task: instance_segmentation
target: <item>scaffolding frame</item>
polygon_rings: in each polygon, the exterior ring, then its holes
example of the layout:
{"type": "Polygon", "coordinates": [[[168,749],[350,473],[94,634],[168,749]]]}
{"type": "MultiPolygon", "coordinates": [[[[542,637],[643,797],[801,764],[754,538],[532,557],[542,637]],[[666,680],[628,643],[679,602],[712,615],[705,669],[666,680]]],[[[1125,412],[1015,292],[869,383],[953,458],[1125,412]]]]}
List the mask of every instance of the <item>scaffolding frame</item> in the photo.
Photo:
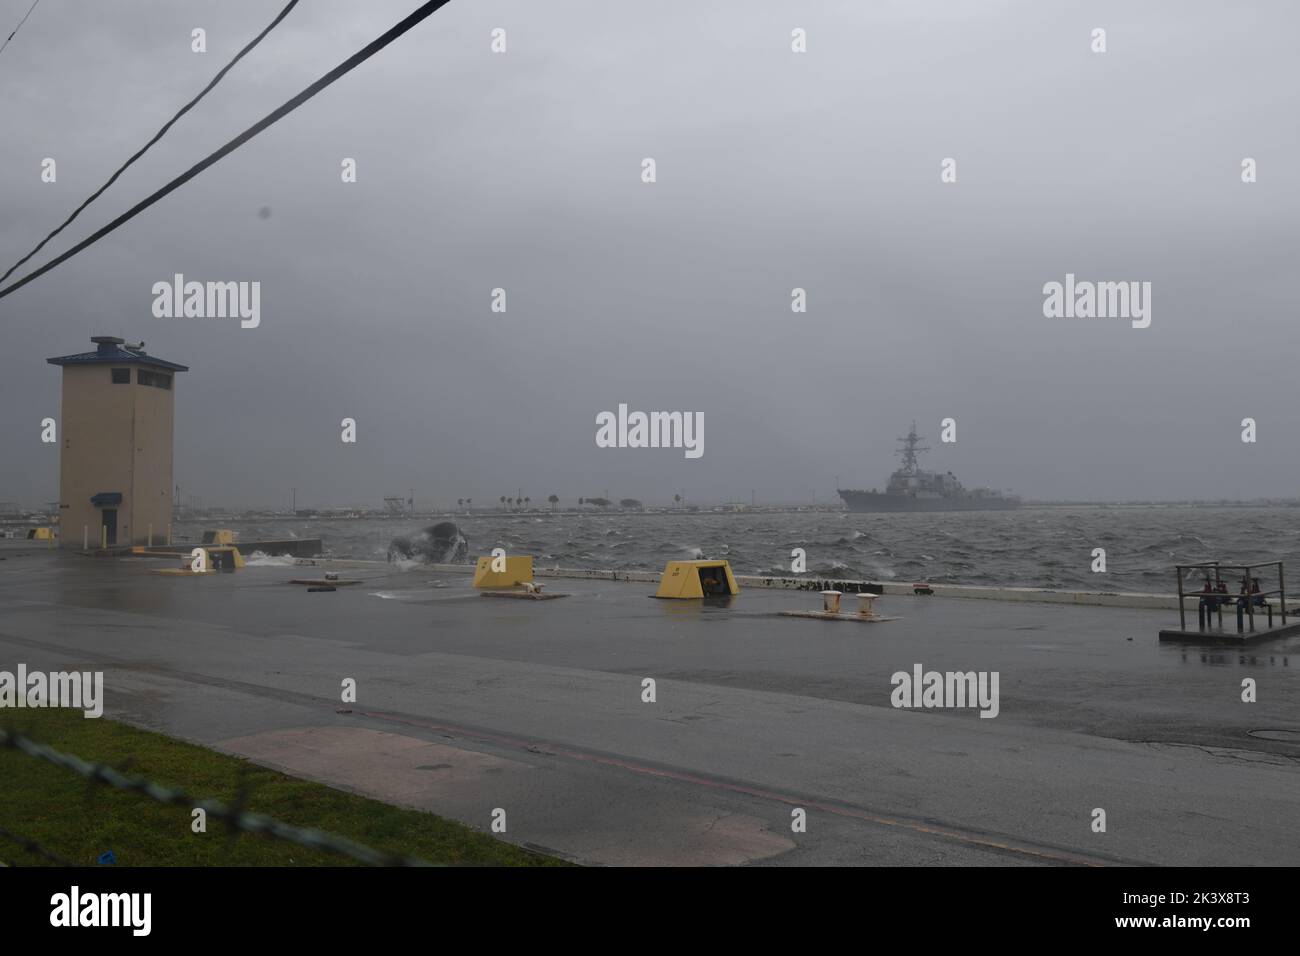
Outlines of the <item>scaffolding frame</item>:
{"type": "MultiPolygon", "coordinates": [[[[1223,581],[1222,572],[1234,573],[1239,571],[1246,586],[1244,595],[1213,591],[1207,593],[1219,599],[1217,609],[1219,616],[1219,625],[1222,630],[1222,610],[1223,604],[1245,597],[1245,616],[1249,618],[1249,631],[1255,632],[1254,610],[1256,600],[1277,594],[1283,627],[1287,625],[1287,610],[1285,597],[1284,564],[1280,561],[1241,565],[1224,564],[1217,561],[1177,566],[1180,630],[1187,632],[1185,599],[1192,598],[1199,600],[1208,595],[1205,591],[1187,592],[1184,588],[1184,572],[1203,574],[1208,581],[1212,572],[1215,582],[1223,581]],[[1256,578],[1255,570],[1276,568],[1278,588],[1251,592],[1250,586],[1256,578]]],[[[1242,633],[1243,623],[1239,617],[1238,633],[1242,633]]],[[[1205,617],[1207,627],[1209,623],[1209,611],[1205,617]]],[[[1270,606],[1269,611],[1270,625],[1272,615],[1270,606]]]]}

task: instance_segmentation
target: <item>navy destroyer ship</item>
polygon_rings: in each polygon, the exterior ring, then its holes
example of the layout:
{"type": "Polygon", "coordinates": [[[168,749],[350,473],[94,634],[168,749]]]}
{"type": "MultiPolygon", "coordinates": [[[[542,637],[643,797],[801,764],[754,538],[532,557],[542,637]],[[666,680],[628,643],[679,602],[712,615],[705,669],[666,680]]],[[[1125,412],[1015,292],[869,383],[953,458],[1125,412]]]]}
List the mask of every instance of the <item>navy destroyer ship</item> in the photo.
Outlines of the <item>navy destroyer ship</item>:
{"type": "Polygon", "coordinates": [[[928,446],[922,446],[914,421],[908,434],[898,439],[902,446],[896,453],[902,459],[902,467],[892,474],[884,492],[859,490],[836,489],[849,510],[853,512],[908,512],[1010,510],[1020,507],[1021,498],[986,488],[966,489],[951,472],[941,473],[924,471],[919,468],[918,453],[928,451],[928,446]]]}

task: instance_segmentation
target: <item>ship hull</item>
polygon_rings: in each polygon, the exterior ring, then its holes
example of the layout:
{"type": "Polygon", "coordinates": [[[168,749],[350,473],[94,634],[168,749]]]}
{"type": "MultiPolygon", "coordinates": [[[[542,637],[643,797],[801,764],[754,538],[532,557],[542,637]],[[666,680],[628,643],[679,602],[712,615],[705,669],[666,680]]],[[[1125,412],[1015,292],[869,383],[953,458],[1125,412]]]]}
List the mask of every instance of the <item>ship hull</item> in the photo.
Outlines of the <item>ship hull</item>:
{"type": "Polygon", "coordinates": [[[1020,507],[1020,501],[1016,498],[980,497],[914,497],[910,495],[846,490],[839,490],[840,496],[850,512],[871,513],[1000,511],[1014,510],[1020,507]]]}

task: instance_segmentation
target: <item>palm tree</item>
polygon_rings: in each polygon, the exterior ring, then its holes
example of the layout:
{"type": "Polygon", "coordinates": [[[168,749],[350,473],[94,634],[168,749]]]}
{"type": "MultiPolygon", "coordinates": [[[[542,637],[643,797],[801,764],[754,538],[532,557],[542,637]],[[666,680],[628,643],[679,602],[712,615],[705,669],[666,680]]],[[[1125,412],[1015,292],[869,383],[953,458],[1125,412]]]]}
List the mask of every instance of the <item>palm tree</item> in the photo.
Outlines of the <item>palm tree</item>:
{"type": "Polygon", "coordinates": [[[525,496],[524,500],[525,508],[528,508],[530,505],[531,499],[529,496],[525,496]]]}
{"type": "Polygon", "coordinates": [[[681,499],[681,494],[674,494],[674,500],[675,504],[680,505],[681,499]]]}
{"type": "Polygon", "coordinates": [[[548,502],[552,504],[553,511],[555,510],[559,500],[559,498],[556,494],[552,494],[548,496],[548,502]]]}
{"type": "Polygon", "coordinates": [[[465,501],[467,510],[472,510],[472,498],[466,498],[465,501]]]}
{"type": "Polygon", "coordinates": [[[506,500],[506,496],[502,495],[499,500],[502,506],[503,510],[505,509],[506,500]]]}
{"type": "Polygon", "coordinates": [[[464,500],[458,497],[457,502],[458,508],[462,508],[464,505],[464,500]]]}

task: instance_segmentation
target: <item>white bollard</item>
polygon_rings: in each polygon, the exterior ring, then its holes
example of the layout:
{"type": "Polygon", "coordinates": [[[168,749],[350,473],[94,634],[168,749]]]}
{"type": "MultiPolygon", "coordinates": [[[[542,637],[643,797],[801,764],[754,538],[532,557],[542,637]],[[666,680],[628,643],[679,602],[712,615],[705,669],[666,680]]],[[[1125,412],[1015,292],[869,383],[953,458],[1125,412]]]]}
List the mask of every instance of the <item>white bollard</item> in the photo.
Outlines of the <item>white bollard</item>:
{"type": "Polygon", "coordinates": [[[833,613],[838,614],[840,610],[841,592],[836,590],[827,590],[822,592],[823,600],[823,610],[828,613],[833,613]]]}

